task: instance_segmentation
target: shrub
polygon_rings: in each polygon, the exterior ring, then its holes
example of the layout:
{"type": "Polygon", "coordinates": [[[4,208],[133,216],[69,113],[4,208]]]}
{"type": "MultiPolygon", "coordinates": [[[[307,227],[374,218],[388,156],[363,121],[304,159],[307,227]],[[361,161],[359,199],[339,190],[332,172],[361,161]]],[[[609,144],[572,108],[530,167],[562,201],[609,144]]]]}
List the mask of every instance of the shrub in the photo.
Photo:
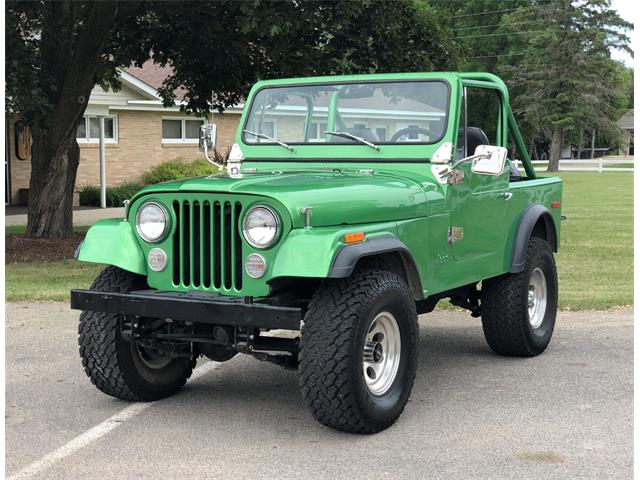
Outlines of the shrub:
{"type": "Polygon", "coordinates": [[[199,159],[189,162],[181,158],[175,159],[163,162],[153,168],[142,176],[142,183],[147,184],[153,184],[190,177],[204,176],[219,172],[217,168],[204,159],[199,159]]]}
{"type": "MultiPolygon", "coordinates": [[[[134,182],[125,182],[117,186],[111,187],[107,187],[106,192],[106,199],[107,207],[119,207],[123,206],[123,201],[130,198],[139,190],[144,186],[140,183],[134,182]]],[[[99,187],[91,186],[84,186],[79,193],[79,197],[80,205],[85,206],[100,206],[100,191],[99,187]]]]}
{"type": "MultiPolygon", "coordinates": [[[[107,187],[107,207],[121,207],[123,201],[130,198],[140,189],[147,185],[185,178],[210,175],[219,171],[217,167],[213,166],[206,159],[199,159],[189,162],[180,157],[159,164],[144,174],[139,182],[125,182],[113,187],[107,187]]],[[[85,206],[100,206],[100,192],[99,187],[91,186],[85,186],[80,189],[79,195],[80,205],[85,206]]],[[[225,153],[214,152],[214,160],[225,164],[229,154],[229,148],[225,153]]]]}

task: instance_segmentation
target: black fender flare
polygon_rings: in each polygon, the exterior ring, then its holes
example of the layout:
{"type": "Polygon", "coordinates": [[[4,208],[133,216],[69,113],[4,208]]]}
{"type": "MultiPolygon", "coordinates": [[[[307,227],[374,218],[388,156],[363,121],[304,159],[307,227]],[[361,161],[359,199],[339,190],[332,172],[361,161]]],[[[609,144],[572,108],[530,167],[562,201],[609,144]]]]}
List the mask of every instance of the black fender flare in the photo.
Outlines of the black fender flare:
{"type": "Polygon", "coordinates": [[[403,264],[403,268],[410,287],[416,299],[423,299],[423,294],[421,281],[415,261],[407,246],[399,239],[391,235],[381,235],[383,236],[373,237],[361,243],[342,246],[334,258],[328,277],[331,278],[345,278],[351,276],[360,259],[366,257],[395,252],[399,254],[403,264]]]}
{"type": "Polygon", "coordinates": [[[533,232],[534,227],[541,218],[544,222],[546,239],[555,253],[558,249],[558,243],[556,226],[553,218],[548,209],[541,204],[537,203],[529,206],[524,212],[517,227],[513,246],[512,259],[510,269],[511,273],[520,273],[524,268],[526,250],[533,232]]]}

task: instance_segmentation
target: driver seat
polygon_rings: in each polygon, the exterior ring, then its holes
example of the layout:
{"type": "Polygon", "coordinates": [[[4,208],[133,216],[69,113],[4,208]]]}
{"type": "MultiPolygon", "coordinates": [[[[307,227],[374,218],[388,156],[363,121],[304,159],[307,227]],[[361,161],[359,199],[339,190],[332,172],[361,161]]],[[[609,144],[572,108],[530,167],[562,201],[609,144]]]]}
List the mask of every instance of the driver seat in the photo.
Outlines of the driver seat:
{"type": "Polygon", "coordinates": [[[477,127],[467,127],[467,151],[466,156],[474,155],[476,148],[480,145],[490,145],[489,139],[485,133],[481,128],[477,127]]]}

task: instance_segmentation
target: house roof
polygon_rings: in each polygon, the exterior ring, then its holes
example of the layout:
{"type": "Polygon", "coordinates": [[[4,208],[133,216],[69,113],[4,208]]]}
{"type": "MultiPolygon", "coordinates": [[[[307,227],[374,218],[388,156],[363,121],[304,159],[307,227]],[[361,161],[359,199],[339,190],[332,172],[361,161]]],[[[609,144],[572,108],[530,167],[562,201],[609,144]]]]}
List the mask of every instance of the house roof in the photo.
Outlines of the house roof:
{"type": "MultiPolygon", "coordinates": [[[[123,69],[118,69],[119,78],[124,88],[118,91],[107,89],[97,85],[93,88],[89,102],[88,111],[92,115],[106,115],[111,110],[121,110],[180,111],[185,103],[185,97],[187,90],[183,88],[179,88],[174,91],[176,98],[173,105],[165,106],[158,91],[167,77],[171,75],[173,71],[171,67],[163,67],[151,61],[147,61],[140,67],[133,66],[123,69]]],[[[242,114],[244,104],[239,104],[229,107],[226,111],[230,113],[242,114]]]]}
{"type": "MultiPolygon", "coordinates": [[[[173,74],[173,68],[169,66],[162,66],[156,63],[151,60],[147,60],[139,67],[133,65],[123,70],[157,91],[166,79],[173,74]]],[[[181,87],[174,91],[177,100],[182,100],[187,92],[185,88],[181,87]]]]}
{"type": "Polygon", "coordinates": [[[634,111],[635,110],[631,109],[626,112],[620,118],[617,122],[618,127],[624,130],[634,130],[634,111]]]}

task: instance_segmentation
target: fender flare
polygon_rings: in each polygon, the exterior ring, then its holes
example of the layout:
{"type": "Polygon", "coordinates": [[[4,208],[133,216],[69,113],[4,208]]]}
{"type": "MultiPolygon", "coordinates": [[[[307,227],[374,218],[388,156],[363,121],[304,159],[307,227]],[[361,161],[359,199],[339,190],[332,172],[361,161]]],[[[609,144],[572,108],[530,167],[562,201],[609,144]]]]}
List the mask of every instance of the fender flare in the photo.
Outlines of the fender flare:
{"type": "Polygon", "coordinates": [[[105,219],[97,222],[89,229],[84,240],[77,248],[75,256],[78,261],[97,263],[116,266],[125,270],[142,275],[147,275],[146,260],[131,226],[127,221],[120,219],[105,219]]]}
{"type": "Polygon", "coordinates": [[[517,227],[514,240],[512,258],[510,269],[510,273],[519,273],[524,269],[526,250],[533,232],[535,226],[541,218],[544,222],[546,238],[554,252],[558,251],[557,230],[554,220],[548,209],[541,204],[537,203],[529,206],[524,212],[517,227]]]}
{"type": "Polygon", "coordinates": [[[423,294],[421,281],[415,261],[407,246],[399,239],[391,235],[381,235],[383,236],[373,237],[361,243],[342,246],[334,258],[328,277],[331,278],[345,278],[351,276],[360,259],[367,257],[388,253],[398,253],[402,261],[404,271],[410,287],[416,299],[423,299],[423,294]]]}

